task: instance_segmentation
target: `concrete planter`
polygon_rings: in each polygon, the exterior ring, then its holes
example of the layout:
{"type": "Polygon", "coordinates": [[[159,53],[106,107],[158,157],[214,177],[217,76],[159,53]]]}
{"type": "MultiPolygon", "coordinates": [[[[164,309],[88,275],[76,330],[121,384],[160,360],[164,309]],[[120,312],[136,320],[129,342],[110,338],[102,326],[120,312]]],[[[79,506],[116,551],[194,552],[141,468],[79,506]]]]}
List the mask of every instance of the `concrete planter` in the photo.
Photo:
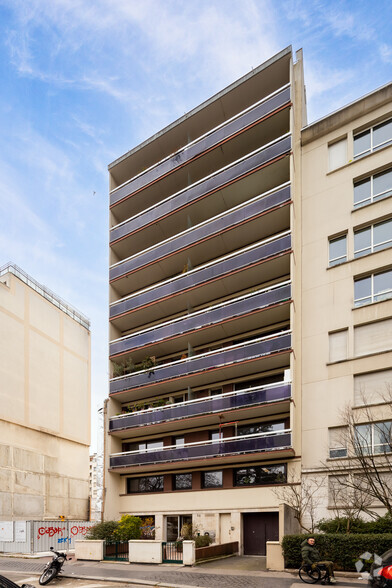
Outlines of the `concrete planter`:
{"type": "Polygon", "coordinates": [[[76,559],[81,560],[103,561],[104,545],[104,540],[75,540],[75,555],[76,559]]]}

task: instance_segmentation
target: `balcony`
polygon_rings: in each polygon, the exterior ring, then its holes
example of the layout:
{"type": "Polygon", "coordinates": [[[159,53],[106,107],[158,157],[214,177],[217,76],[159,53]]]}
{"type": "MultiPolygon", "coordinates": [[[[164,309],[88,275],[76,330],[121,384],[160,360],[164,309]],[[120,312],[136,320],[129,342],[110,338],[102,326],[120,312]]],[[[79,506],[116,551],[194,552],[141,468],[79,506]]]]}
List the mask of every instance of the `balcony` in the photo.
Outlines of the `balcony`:
{"type": "Polygon", "coordinates": [[[198,138],[191,143],[136,176],[121,186],[112,191],[110,195],[110,204],[111,208],[115,207],[122,215],[127,210],[135,210],[138,205],[149,206],[153,204],[155,194],[140,193],[160,180],[169,176],[183,167],[189,168],[190,164],[212,152],[216,152],[217,148],[226,146],[227,142],[231,141],[261,122],[290,105],[290,87],[287,86],[252,106],[230,120],[223,123],[203,136],[198,138]],[[132,200],[128,207],[120,206],[127,200],[132,200]]]}
{"type": "Polygon", "coordinates": [[[111,229],[110,234],[110,245],[112,246],[127,238],[127,248],[136,252],[153,245],[176,234],[187,227],[190,216],[194,224],[198,224],[226,210],[240,204],[289,180],[289,168],[287,158],[291,149],[291,135],[286,135],[263,147],[172,195],[111,229]]]}
{"type": "MultiPolygon", "coordinates": [[[[130,319],[132,314],[131,325],[135,328],[140,324],[147,324],[163,317],[188,311],[189,307],[194,308],[244,289],[260,285],[261,280],[265,282],[287,275],[290,271],[289,256],[291,249],[291,236],[289,230],[276,236],[222,257],[194,269],[152,286],[116,302],[111,305],[109,316],[119,327],[123,331],[127,329],[127,320],[123,320],[124,315],[128,314],[130,319]],[[263,264],[263,272],[261,277],[259,268],[263,264]],[[147,313],[141,311],[148,308],[147,313]]],[[[126,292],[126,284],[123,284],[124,295],[126,292]]]]}
{"type": "Polygon", "coordinates": [[[137,392],[138,400],[152,395],[159,389],[159,395],[183,389],[187,387],[208,385],[218,381],[228,380],[288,365],[291,348],[291,331],[283,331],[275,334],[204,353],[157,366],[152,369],[139,371],[110,380],[110,394],[120,401],[128,401],[131,393],[137,392]]]}
{"type": "Polygon", "coordinates": [[[289,319],[289,303],[291,296],[291,282],[284,282],[272,287],[234,299],[229,300],[211,307],[129,335],[110,343],[110,357],[113,358],[130,352],[134,363],[141,361],[146,354],[157,356],[173,354],[186,348],[189,341],[194,348],[207,343],[235,336],[243,332],[247,332],[271,324],[282,322],[289,319]]]}
{"type": "Polygon", "coordinates": [[[129,435],[130,429],[154,426],[154,433],[163,431],[169,426],[172,430],[184,428],[184,420],[197,418],[199,426],[211,425],[216,424],[218,414],[220,423],[224,422],[222,418],[223,413],[229,413],[226,417],[232,421],[243,415],[244,409],[252,409],[252,416],[264,416],[273,414],[277,412],[288,412],[291,395],[291,383],[280,383],[250,388],[245,390],[230,392],[217,396],[202,398],[140,411],[136,413],[129,413],[113,417],[109,420],[109,432],[124,438],[129,435]]]}
{"type": "Polygon", "coordinates": [[[148,282],[148,276],[144,277],[139,273],[144,272],[150,276],[153,269],[155,282],[162,280],[178,272],[191,256],[193,265],[198,266],[222,255],[245,246],[286,229],[290,226],[290,216],[289,205],[291,201],[290,185],[288,184],[275,191],[259,196],[246,203],[238,206],[221,215],[189,229],[173,237],[117,263],[110,268],[110,280],[114,281],[132,275],[132,280],[138,273],[137,282],[148,282]],[[262,220],[268,213],[268,218],[262,220]]]}
{"type": "MultiPolygon", "coordinates": [[[[114,454],[110,456],[110,469],[117,470],[139,466],[155,466],[159,464],[172,464],[172,468],[178,467],[178,463],[183,461],[192,462],[192,468],[200,463],[204,466],[208,465],[219,464],[223,457],[225,463],[236,463],[262,457],[260,454],[264,454],[266,458],[271,458],[271,454],[279,453],[279,457],[288,456],[293,454],[290,428],[276,432],[258,433],[250,435],[232,437],[218,441],[204,441],[187,444],[181,447],[171,446],[165,447],[159,450],[154,449],[143,452],[135,451],[114,454]]],[[[170,469],[170,466],[164,468],[170,469]]]]}

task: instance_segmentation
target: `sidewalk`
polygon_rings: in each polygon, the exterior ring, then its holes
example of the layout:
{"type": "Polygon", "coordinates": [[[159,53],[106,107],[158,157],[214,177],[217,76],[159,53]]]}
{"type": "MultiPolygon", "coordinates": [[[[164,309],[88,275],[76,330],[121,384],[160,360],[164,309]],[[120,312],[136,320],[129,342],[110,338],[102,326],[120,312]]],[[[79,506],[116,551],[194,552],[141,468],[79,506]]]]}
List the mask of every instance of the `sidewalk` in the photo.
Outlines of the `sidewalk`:
{"type": "MultiPolygon", "coordinates": [[[[298,575],[285,572],[254,571],[255,563],[254,558],[249,558],[249,567],[254,569],[246,569],[246,558],[238,558],[240,569],[236,569],[232,561],[229,566],[222,560],[195,567],[187,567],[168,564],[158,565],[103,562],[69,561],[64,566],[62,576],[70,578],[101,581],[124,582],[131,584],[177,588],[192,588],[196,586],[206,588],[270,588],[274,586],[278,588],[290,588],[297,585],[298,575]]],[[[20,571],[40,574],[48,557],[40,560],[32,560],[20,558],[11,558],[1,557],[0,562],[0,574],[6,575],[7,571],[20,571]]],[[[366,586],[365,582],[346,577],[339,579],[339,585],[348,587],[360,585],[366,586]]]]}

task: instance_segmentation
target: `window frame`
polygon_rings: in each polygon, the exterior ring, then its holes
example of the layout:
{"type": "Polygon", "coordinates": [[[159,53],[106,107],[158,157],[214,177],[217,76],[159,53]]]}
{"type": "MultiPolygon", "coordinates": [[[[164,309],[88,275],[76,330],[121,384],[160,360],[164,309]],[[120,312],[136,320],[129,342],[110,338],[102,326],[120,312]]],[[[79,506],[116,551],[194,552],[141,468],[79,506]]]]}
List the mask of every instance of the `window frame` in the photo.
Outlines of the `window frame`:
{"type": "Polygon", "coordinates": [[[219,488],[223,488],[223,470],[212,470],[208,471],[202,471],[201,474],[201,485],[202,489],[219,488]],[[206,485],[205,480],[205,476],[211,474],[216,474],[216,473],[220,474],[221,478],[221,483],[216,485],[206,485]]]}
{"type": "Polygon", "coordinates": [[[391,229],[392,227],[392,218],[389,218],[382,221],[376,222],[370,225],[361,228],[354,231],[354,260],[364,256],[381,251],[390,247],[392,247],[392,236],[388,240],[377,243],[374,242],[374,229],[379,226],[384,224],[391,223],[391,229]],[[370,230],[370,246],[363,248],[355,249],[355,236],[360,233],[365,231],[370,230]],[[383,244],[385,246],[380,248],[383,244]],[[376,246],[379,249],[375,249],[376,246]]]}
{"type": "Polygon", "coordinates": [[[385,174],[392,172],[392,168],[390,167],[388,168],[374,173],[370,175],[357,180],[353,182],[354,192],[354,208],[355,210],[367,205],[371,204],[392,196],[392,181],[391,183],[391,187],[381,192],[375,193],[374,186],[374,179],[385,174]],[[369,181],[370,185],[370,196],[355,203],[355,187],[367,181],[369,181]]]}
{"type": "Polygon", "coordinates": [[[151,493],[163,492],[164,490],[164,477],[163,475],[159,475],[157,476],[143,476],[135,478],[126,478],[126,494],[131,494],[148,493],[153,492],[151,493]],[[156,479],[161,478],[162,486],[161,488],[155,489],[131,490],[130,486],[132,480],[138,480],[138,489],[140,484],[140,480],[151,479],[151,478],[155,478],[156,479]]]}
{"type": "Polygon", "coordinates": [[[392,298],[392,284],[388,290],[384,290],[379,292],[374,292],[374,278],[382,274],[391,274],[391,280],[392,278],[392,268],[376,272],[358,278],[354,278],[354,307],[359,308],[366,305],[384,301],[388,300],[392,298]],[[369,279],[369,277],[371,286],[370,291],[370,296],[367,296],[359,298],[355,298],[355,284],[361,281],[369,279]],[[388,296],[383,298],[379,300],[375,299],[377,297],[383,294],[389,294],[388,296]]]}
{"type": "Polygon", "coordinates": [[[348,235],[347,232],[338,236],[330,237],[328,240],[328,267],[333,267],[342,263],[346,263],[348,258],[347,253],[347,237],[348,235]],[[344,256],[334,257],[336,258],[331,258],[331,253],[330,248],[331,244],[337,241],[342,241],[345,240],[345,252],[344,256]]]}
{"type": "Polygon", "coordinates": [[[392,122],[392,118],[389,118],[353,134],[353,161],[357,160],[378,150],[382,148],[392,144],[392,137],[388,140],[382,142],[375,145],[374,142],[374,131],[379,128],[392,122]],[[355,139],[361,135],[365,135],[365,133],[370,133],[370,148],[355,155],[355,139]]]}

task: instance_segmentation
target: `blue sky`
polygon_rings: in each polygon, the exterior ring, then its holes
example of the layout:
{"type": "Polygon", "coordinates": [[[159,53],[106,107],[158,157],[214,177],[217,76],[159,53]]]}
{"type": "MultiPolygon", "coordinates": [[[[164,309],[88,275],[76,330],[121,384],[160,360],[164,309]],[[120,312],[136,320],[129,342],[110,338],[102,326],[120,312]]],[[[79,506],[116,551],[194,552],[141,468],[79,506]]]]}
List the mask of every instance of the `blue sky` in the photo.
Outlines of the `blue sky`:
{"type": "Polygon", "coordinates": [[[224,0],[0,0],[0,178],[0,266],[11,260],[88,316],[92,322],[92,402],[93,420],[108,391],[107,355],[108,187],[107,164],[291,43],[294,51],[303,47],[308,105],[308,118],[310,122],[392,80],[391,2],[387,0],[371,1],[224,0]]]}

